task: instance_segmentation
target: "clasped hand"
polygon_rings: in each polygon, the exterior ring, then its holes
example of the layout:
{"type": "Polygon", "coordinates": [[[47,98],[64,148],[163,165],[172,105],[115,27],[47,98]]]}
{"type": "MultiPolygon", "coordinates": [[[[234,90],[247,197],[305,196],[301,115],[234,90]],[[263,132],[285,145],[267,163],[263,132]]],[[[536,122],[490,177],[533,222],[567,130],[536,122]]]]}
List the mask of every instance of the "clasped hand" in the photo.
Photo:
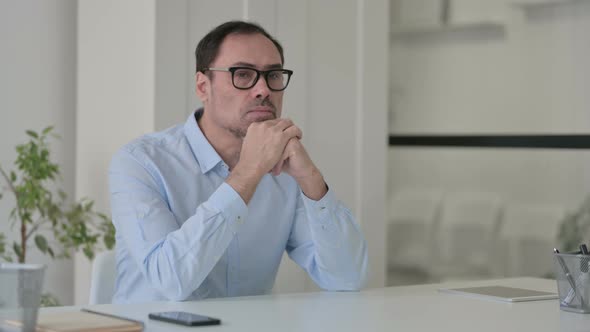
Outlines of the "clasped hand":
{"type": "MultiPolygon", "coordinates": [[[[264,174],[271,173],[275,176],[285,172],[293,177],[298,183],[305,194],[312,199],[321,199],[327,190],[322,175],[313,163],[300,141],[303,132],[289,119],[274,119],[261,122],[252,123],[248,128],[247,132],[242,144],[239,161],[235,168],[234,176],[231,181],[235,187],[241,188],[248,187],[245,183],[253,183],[249,181],[242,181],[234,178],[238,176],[247,179],[259,179],[253,181],[257,184],[264,174]]],[[[239,190],[247,202],[250,197],[246,190],[239,190]]]]}
{"type": "Polygon", "coordinates": [[[302,137],[302,131],[290,119],[275,119],[262,122],[257,122],[250,124],[243,142],[238,165],[243,166],[249,165],[251,169],[261,176],[270,172],[275,176],[285,171],[296,179],[304,177],[312,173],[315,167],[300,141],[302,137]]]}

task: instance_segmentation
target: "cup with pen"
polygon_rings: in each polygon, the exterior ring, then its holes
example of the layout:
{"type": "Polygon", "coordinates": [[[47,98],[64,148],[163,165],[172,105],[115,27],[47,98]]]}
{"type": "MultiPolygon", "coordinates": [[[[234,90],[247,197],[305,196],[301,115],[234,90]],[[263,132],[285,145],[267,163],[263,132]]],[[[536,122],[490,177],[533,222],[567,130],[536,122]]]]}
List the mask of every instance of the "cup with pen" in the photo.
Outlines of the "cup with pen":
{"type": "Polygon", "coordinates": [[[579,313],[590,313],[590,253],[586,245],[582,244],[579,251],[571,253],[560,253],[558,249],[554,249],[554,263],[556,274],[556,278],[561,309],[567,311],[579,313]]]}

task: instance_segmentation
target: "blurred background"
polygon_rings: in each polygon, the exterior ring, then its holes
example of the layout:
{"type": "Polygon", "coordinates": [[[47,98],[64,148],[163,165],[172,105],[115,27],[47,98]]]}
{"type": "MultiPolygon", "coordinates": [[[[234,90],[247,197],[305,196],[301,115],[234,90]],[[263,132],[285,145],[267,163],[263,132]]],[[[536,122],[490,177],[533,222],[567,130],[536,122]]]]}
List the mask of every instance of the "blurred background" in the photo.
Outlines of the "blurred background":
{"type": "Polygon", "coordinates": [[[550,277],[552,270],[551,250],[566,239],[558,239],[559,229],[566,217],[583,210],[588,189],[590,154],[573,140],[564,140],[564,148],[549,149],[539,146],[540,139],[526,139],[537,134],[553,144],[561,141],[553,135],[587,135],[590,127],[590,98],[587,90],[590,82],[590,67],[586,60],[590,54],[590,43],[583,33],[590,28],[590,1],[530,1],[509,0],[479,1],[461,0],[439,1],[400,1],[391,1],[389,133],[398,138],[408,136],[431,136],[432,146],[390,146],[388,162],[388,266],[387,283],[391,285],[461,278],[481,278],[528,275],[550,277]],[[491,137],[518,136],[527,147],[498,147],[483,140],[474,143],[473,136],[491,137]],[[463,136],[455,147],[435,146],[447,135],[463,136]]]}
{"type": "MultiPolygon", "coordinates": [[[[551,249],[560,245],[559,230],[569,220],[585,225],[590,161],[587,138],[590,121],[590,65],[586,59],[590,57],[590,0],[211,0],[83,0],[0,0],[0,166],[10,169],[16,154],[14,146],[26,140],[25,130],[54,125],[62,139],[52,142],[52,154],[61,168],[63,187],[72,198],[91,197],[99,210],[109,213],[107,169],[112,154],[122,145],[140,135],[183,122],[200,104],[194,93],[194,47],[211,28],[229,19],[246,19],[260,23],[285,46],[286,68],[296,71],[285,96],[284,113],[298,123],[305,133],[304,143],[341,200],[354,212],[370,244],[370,287],[436,282],[451,279],[470,279],[525,275],[551,277],[551,249]],[[475,137],[506,137],[520,138],[521,146],[511,147],[512,140],[502,146],[475,137]],[[448,136],[459,137],[452,146],[443,143],[448,136]],[[545,146],[547,141],[561,144],[559,148],[545,146]]],[[[87,304],[91,264],[82,254],[71,260],[55,260],[34,253],[29,260],[49,264],[45,288],[56,294],[62,304],[87,304]]],[[[287,259],[283,261],[274,292],[297,292],[317,289],[301,270],[287,259]]],[[[17,236],[7,220],[15,201],[5,196],[0,202],[0,229],[11,240],[17,236]]]]}

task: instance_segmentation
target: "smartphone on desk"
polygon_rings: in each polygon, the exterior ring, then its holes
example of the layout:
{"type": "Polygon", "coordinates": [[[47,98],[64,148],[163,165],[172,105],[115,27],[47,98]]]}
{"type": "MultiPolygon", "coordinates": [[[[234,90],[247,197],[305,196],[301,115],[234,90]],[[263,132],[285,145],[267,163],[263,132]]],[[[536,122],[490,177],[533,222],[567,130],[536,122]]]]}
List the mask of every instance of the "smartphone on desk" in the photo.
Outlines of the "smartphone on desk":
{"type": "Polygon", "coordinates": [[[187,312],[175,311],[169,312],[148,313],[148,316],[150,319],[157,320],[188,326],[197,326],[214,325],[218,325],[221,323],[220,319],[215,318],[196,314],[187,312]]]}

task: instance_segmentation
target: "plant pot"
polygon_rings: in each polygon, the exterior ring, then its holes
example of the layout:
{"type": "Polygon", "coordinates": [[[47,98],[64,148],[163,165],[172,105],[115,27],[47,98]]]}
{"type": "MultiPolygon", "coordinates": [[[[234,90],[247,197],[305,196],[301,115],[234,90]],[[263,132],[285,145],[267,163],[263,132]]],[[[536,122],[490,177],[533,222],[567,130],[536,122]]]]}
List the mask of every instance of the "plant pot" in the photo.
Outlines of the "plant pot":
{"type": "Polygon", "coordinates": [[[45,265],[35,264],[24,264],[0,263],[0,330],[31,332],[35,331],[38,310],[40,303],[41,294],[44,276],[45,265]]]}

